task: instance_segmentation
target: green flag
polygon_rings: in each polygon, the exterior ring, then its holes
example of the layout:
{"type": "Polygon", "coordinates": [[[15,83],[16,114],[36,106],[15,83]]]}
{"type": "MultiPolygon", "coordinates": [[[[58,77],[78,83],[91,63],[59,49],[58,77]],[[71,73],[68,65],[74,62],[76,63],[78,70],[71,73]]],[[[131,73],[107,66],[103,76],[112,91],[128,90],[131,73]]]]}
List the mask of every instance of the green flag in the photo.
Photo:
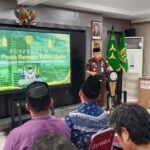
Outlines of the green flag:
{"type": "Polygon", "coordinates": [[[118,54],[118,49],[117,44],[115,38],[115,36],[113,28],[112,29],[110,37],[108,44],[107,51],[107,60],[109,64],[112,68],[114,71],[118,71],[120,68],[120,64],[118,54]]]}
{"type": "Polygon", "coordinates": [[[119,46],[118,50],[118,54],[121,67],[122,68],[124,72],[128,72],[128,65],[127,52],[125,43],[126,43],[124,32],[123,32],[121,37],[119,46]]]}

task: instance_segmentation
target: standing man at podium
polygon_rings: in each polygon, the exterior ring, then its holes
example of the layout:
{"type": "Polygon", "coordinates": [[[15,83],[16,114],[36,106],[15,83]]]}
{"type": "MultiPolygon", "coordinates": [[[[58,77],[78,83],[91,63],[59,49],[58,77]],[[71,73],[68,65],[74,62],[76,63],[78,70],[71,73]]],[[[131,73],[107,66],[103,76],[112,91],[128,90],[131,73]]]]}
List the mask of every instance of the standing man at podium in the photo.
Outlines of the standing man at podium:
{"type": "Polygon", "coordinates": [[[110,66],[108,64],[106,60],[107,59],[102,58],[102,55],[101,50],[98,46],[98,48],[93,48],[93,58],[89,59],[86,65],[86,75],[90,76],[89,75],[95,76],[101,81],[101,85],[102,89],[101,88],[101,93],[98,103],[101,104],[103,103],[105,94],[106,87],[105,74],[107,72],[112,70],[110,66]]]}

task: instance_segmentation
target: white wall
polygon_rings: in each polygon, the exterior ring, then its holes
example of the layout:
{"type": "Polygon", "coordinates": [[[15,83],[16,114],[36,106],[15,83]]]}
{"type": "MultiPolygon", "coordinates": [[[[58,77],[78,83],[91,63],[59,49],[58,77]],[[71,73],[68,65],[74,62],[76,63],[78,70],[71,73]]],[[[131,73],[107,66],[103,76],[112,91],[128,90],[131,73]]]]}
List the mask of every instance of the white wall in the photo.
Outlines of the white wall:
{"type": "Polygon", "coordinates": [[[133,24],[132,27],[136,28],[136,36],[140,36],[144,37],[144,45],[143,60],[143,75],[146,74],[144,75],[149,75],[150,77],[150,22],[146,23],[133,24]]]}
{"type": "Polygon", "coordinates": [[[12,19],[10,20],[15,19],[14,10],[17,6],[16,4],[16,0],[2,0],[4,1],[1,0],[0,3],[0,19],[12,19]]]}

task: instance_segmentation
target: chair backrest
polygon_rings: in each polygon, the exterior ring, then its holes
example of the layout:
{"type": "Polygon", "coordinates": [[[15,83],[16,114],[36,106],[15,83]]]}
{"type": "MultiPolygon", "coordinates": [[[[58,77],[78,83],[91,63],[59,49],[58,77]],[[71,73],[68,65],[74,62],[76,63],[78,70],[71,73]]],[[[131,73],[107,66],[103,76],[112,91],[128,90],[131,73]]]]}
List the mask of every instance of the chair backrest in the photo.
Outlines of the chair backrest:
{"type": "Polygon", "coordinates": [[[108,129],[103,130],[96,133],[92,135],[89,145],[88,150],[111,150],[112,148],[114,136],[115,133],[113,129],[112,128],[108,128],[108,129]]]}
{"type": "Polygon", "coordinates": [[[120,144],[119,141],[118,135],[116,134],[115,134],[113,142],[113,150],[123,150],[123,149],[120,144]]]}

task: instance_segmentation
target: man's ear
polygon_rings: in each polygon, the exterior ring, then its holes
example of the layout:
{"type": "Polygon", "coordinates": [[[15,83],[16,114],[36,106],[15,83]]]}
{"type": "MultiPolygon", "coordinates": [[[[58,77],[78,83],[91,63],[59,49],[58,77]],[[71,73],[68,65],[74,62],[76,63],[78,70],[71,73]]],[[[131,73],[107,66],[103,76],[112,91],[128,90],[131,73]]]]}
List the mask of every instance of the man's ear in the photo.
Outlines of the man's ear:
{"type": "Polygon", "coordinates": [[[53,108],[54,107],[54,103],[53,98],[51,98],[49,104],[50,108],[53,108]]]}
{"type": "Polygon", "coordinates": [[[28,112],[30,112],[31,108],[31,106],[27,103],[26,102],[25,107],[28,112]]]}
{"type": "Polygon", "coordinates": [[[122,127],[121,135],[122,135],[123,140],[127,142],[128,140],[129,142],[129,138],[130,139],[128,130],[126,128],[122,127]]]}
{"type": "Polygon", "coordinates": [[[81,102],[85,102],[84,96],[85,97],[83,93],[82,89],[80,89],[79,94],[79,95],[81,102]]]}
{"type": "Polygon", "coordinates": [[[79,94],[80,98],[81,97],[83,96],[83,92],[82,89],[80,89],[79,94]]]}

